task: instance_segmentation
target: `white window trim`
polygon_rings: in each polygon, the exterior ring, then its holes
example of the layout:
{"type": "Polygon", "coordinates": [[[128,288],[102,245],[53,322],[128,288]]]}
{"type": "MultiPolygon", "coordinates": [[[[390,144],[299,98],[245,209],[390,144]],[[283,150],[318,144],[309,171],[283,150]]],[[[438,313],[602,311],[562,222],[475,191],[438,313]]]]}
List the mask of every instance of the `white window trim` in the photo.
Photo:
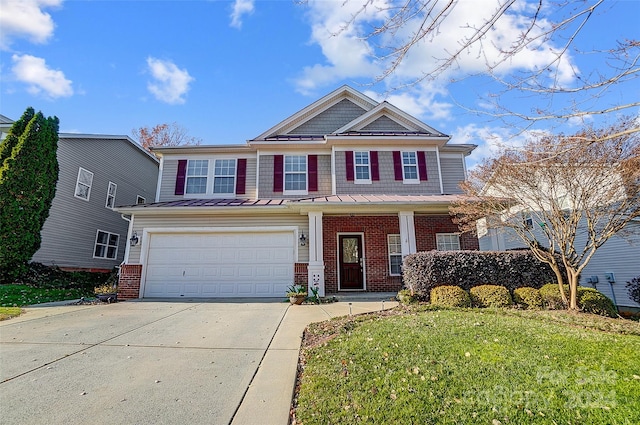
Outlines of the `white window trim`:
{"type": "Polygon", "coordinates": [[[109,209],[113,209],[115,207],[115,203],[117,190],[117,184],[110,181],[109,181],[106,199],[105,203],[105,207],[109,209]],[[112,204],[113,205],[109,206],[109,199],[112,198],[112,204]],[[113,190],[113,194],[111,194],[111,190],[112,186],[114,188],[113,190]]]}
{"type": "Polygon", "coordinates": [[[187,160],[187,168],[185,171],[185,181],[184,196],[188,198],[189,197],[196,197],[194,198],[202,197],[202,195],[206,195],[210,192],[209,187],[211,183],[210,175],[211,171],[210,163],[210,159],[206,158],[195,158],[187,160]],[[205,190],[204,192],[192,193],[187,192],[189,178],[202,178],[202,177],[206,178],[205,190]],[[188,175],[189,163],[192,161],[207,161],[207,173],[204,175],[188,175]]]}
{"type": "Polygon", "coordinates": [[[420,184],[420,180],[418,162],[418,158],[417,151],[401,151],[401,159],[403,179],[403,184],[420,184]],[[410,179],[405,176],[405,171],[404,154],[407,153],[412,153],[414,156],[416,161],[415,165],[413,164],[408,164],[405,166],[414,166],[416,170],[416,174],[417,178],[413,179],[410,179]]]}
{"type": "Polygon", "coordinates": [[[138,195],[137,194],[136,203],[137,204],[142,204],[146,203],[146,198],[142,196],[138,195]],[[139,201],[142,200],[142,202],[139,201]]]}
{"type": "Polygon", "coordinates": [[[120,236],[119,234],[97,229],[93,249],[93,258],[99,259],[112,260],[117,259],[118,255],[119,246],[120,240],[120,236]],[[107,245],[101,243],[99,244],[106,247],[105,252],[105,256],[103,257],[95,255],[96,248],[98,245],[98,237],[100,232],[107,234],[107,245]],[[113,258],[107,257],[109,245],[108,242],[112,235],[117,235],[118,239],[117,245],[115,245],[115,254],[113,258]]]}
{"type": "Polygon", "coordinates": [[[90,198],[94,173],[91,172],[81,167],[79,167],[78,175],[77,176],[76,185],[74,188],[74,197],[87,201],[89,201],[90,198]],[[90,182],[89,186],[88,184],[87,197],[86,198],[78,195],[77,190],[79,184],[81,184],[85,186],[87,186],[85,183],[81,183],[80,180],[80,175],[81,175],[83,171],[91,175],[90,182]]]}
{"type": "Polygon", "coordinates": [[[353,156],[353,163],[354,171],[353,169],[354,177],[354,184],[371,184],[372,182],[371,176],[372,172],[371,167],[371,160],[370,151],[354,151],[353,156]],[[367,157],[367,162],[366,166],[368,170],[368,179],[358,179],[357,166],[363,167],[366,165],[362,164],[357,164],[356,158],[358,153],[366,153],[367,157]]]}
{"type": "Polygon", "coordinates": [[[436,233],[436,247],[438,251],[450,251],[461,250],[461,246],[460,235],[459,233],[436,233]],[[457,237],[458,247],[457,249],[442,249],[438,239],[439,236],[455,236],[457,237]]]}
{"type": "MultiPolygon", "coordinates": [[[[308,179],[309,174],[308,165],[308,155],[283,155],[283,176],[282,174],[283,181],[283,195],[307,195],[308,193],[309,182],[308,179]],[[286,157],[305,157],[305,184],[306,190],[286,190],[286,177],[287,173],[286,168],[286,157]]],[[[297,172],[288,172],[291,174],[302,174],[302,172],[295,171],[297,172]]]]}
{"type": "Polygon", "coordinates": [[[235,196],[236,189],[237,173],[237,166],[238,162],[236,158],[214,158],[213,161],[213,166],[211,172],[211,192],[214,197],[225,196],[235,196]],[[233,179],[232,192],[223,192],[215,193],[215,179],[219,177],[224,178],[232,177],[233,179]],[[224,175],[216,176],[215,171],[217,161],[228,161],[232,159],[234,163],[233,170],[233,175],[224,175]]]}
{"type": "MultiPolygon", "coordinates": [[[[387,237],[388,262],[389,266],[389,275],[392,276],[401,276],[401,273],[393,273],[392,270],[391,260],[392,256],[398,256],[402,259],[402,252],[392,253],[391,250],[391,237],[398,237],[398,244],[401,250],[401,245],[400,234],[388,234],[387,237]]],[[[396,245],[396,243],[393,244],[396,245]]]]}

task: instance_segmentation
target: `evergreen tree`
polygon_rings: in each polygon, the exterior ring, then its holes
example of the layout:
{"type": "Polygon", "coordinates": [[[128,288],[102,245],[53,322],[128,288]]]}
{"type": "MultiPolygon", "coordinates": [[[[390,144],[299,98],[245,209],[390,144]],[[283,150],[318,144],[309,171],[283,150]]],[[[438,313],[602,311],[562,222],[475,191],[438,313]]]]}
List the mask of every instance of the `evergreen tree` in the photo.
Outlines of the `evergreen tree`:
{"type": "Polygon", "coordinates": [[[31,117],[25,127],[23,118],[28,117],[33,110],[28,108],[22,118],[13,125],[0,152],[7,152],[8,143],[15,143],[9,155],[5,156],[0,166],[0,281],[9,282],[24,273],[28,262],[39,248],[41,241],[40,233],[48,214],[55,193],[58,176],[57,148],[59,121],[57,117],[45,118],[40,111],[31,117]]]}
{"type": "Polygon", "coordinates": [[[36,114],[32,107],[28,107],[25,111],[20,119],[14,123],[5,139],[0,142],[0,168],[6,158],[11,157],[13,148],[18,144],[19,137],[23,134],[28,124],[36,114]]]}

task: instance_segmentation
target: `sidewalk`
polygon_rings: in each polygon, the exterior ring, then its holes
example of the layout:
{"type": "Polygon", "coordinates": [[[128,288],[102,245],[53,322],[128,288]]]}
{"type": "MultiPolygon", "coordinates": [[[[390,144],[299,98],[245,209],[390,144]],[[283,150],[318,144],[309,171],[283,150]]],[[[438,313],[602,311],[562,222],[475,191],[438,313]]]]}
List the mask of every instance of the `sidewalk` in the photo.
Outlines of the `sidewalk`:
{"type": "Polygon", "coordinates": [[[287,425],[289,420],[289,413],[296,377],[299,351],[303,332],[308,324],[350,314],[356,315],[395,307],[398,303],[390,300],[395,294],[374,294],[347,296],[338,296],[339,302],[329,304],[290,306],[271,342],[259,367],[232,421],[232,425],[253,425],[259,423],[265,425],[287,425]]]}

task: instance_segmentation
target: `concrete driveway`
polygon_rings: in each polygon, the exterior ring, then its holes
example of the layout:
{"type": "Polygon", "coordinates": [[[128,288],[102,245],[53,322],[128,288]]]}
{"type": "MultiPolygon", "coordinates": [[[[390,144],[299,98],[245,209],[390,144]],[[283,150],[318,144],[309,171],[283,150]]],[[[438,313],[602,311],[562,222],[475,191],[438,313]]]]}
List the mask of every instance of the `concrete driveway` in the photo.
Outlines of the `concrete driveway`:
{"type": "MultiPolygon", "coordinates": [[[[378,310],[382,307],[379,301],[342,302],[318,306],[293,306],[277,301],[235,300],[220,302],[199,302],[152,301],[119,303],[108,305],[31,308],[21,317],[0,323],[0,423],[99,424],[286,424],[296,372],[297,359],[302,331],[308,323],[346,314],[378,310]]],[[[385,308],[396,304],[388,301],[385,308]]]]}

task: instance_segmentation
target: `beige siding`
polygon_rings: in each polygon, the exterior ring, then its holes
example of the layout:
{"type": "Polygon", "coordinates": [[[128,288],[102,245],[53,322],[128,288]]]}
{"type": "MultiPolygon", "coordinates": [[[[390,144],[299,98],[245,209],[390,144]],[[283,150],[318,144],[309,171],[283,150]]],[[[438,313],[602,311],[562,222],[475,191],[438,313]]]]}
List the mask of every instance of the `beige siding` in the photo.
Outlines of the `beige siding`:
{"type": "MultiPolygon", "coordinates": [[[[133,229],[139,235],[141,242],[144,228],[201,228],[258,227],[297,226],[308,238],[308,217],[297,214],[279,214],[245,215],[232,214],[228,215],[190,215],[169,214],[154,216],[135,216],[133,229]]],[[[139,263],[142,243],[135,247],[131,247],[129,258],[129,264],[139,263]]],[[[298,245],[298,262],[309,262],[308,245],[303,247],[298,245]]]]}
{"type": "Polygon", "coordinates": [[[344,151],[336,151],[336,188],[337,194],[388,194],[409,195],[440,194],[440,188],[437,159],[435,151],[426,151],[427,172],[428,180],[422,181],[418,184],[405,184],[401,181],[396,181],[394,174],[393,153],[390,151],[378,151],[379,173],[380,180],[371,182],[371,184],[357,184],[352,181],[347,181],[346,176],[346,156],[344,151]]]}
{"type": "Polygon", "coordinates": [[[260,178],[259,197],[262,199],[294,199],[321,196],[326,196],[331,195],[332,190],[331,185],[331,155],[318,155],[318,192],[310,192],[306,195],[285,195],[282,193],[275,193],[273,189],[274,155],[260,155],[260,178]]]}
{"type": "Polygon", "coordinates": [[[440,159],[442,168],[443,190],[444,194],[458,194],[463,192],[459,187],[460,183],[465,180],[464,161],[463,155],[441,154],[440,159]]]}

